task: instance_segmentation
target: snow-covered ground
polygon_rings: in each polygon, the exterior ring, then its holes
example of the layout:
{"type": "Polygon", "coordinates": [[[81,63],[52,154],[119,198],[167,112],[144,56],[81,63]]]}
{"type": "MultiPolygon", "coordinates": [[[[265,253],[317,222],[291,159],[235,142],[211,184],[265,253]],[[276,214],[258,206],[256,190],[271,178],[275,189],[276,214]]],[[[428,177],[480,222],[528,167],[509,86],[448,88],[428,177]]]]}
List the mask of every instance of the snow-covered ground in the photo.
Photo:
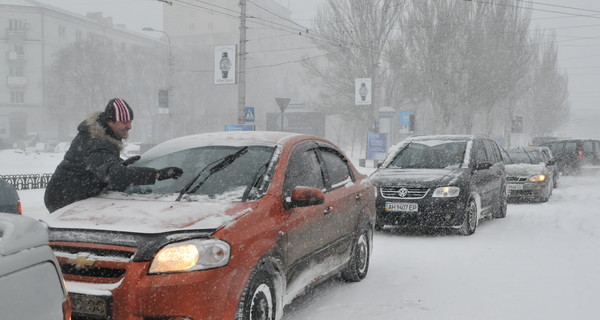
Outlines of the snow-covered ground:
{"type": "MultiPolygon", "coordinates": [[[[598,319],[600,312],[600,214],[600,175],[587,172],[581,176],[563,176],[548,203],[532,204],[509,204],[507,218],[482,222],[474,235],[467,237],[443,234],[419,234],[388,228],[374,236],[374,247],[369,274],[363,282],[347,284],[334,279],[309,290],[286,308],[284,320],[391,319],[538,319],[542,320],[585,319],[598,319]]],[[[52,172],[64,154],[38,154],[2,150],[0,154],[0,174],[52,172]]],[[[43,203],[43,190],[20,191],[24,214],[38,218],[48,215],[43,203]]],[[[359,168],[366,173],[372,172],[373,168],[359,168]]]]}

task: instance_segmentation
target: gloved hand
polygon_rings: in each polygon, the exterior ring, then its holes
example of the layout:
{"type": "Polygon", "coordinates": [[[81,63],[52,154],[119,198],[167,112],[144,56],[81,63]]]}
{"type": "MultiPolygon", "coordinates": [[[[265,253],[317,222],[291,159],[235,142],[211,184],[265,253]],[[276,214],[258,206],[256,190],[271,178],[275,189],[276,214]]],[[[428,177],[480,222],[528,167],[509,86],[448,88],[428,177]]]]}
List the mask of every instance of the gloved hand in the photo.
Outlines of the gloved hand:
{"type": "Polygon", "coordinates": [[[183,173],[183,169],[176,167],[168,167],[157,170],[156,175],[156,179],[160,181],[161,180],[169,179],[171,178],[176,179],[180,177],[183,173]]]}
{"type": "Polygon", "coordinates": [[[137,161],[142,157],[138,155],[129,158],[123,161],[123,166],[127,166],[132,164],[137,161]]]}

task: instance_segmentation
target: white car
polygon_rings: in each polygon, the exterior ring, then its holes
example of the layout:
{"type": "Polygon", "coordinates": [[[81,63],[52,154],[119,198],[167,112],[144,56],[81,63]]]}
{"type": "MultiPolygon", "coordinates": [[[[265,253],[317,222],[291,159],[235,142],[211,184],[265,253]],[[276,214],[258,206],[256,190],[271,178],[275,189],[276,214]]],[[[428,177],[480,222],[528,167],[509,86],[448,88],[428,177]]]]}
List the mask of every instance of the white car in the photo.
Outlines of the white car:
{"type": "Polygon", "coordinates": [[[0,213],[0,319],[33,319],[64,320],[71,319],[71,307],[63,279],[62,273],[56,258],[49,246],[47,228],[40,222],[32,218],[14,214],[0,213]]]}

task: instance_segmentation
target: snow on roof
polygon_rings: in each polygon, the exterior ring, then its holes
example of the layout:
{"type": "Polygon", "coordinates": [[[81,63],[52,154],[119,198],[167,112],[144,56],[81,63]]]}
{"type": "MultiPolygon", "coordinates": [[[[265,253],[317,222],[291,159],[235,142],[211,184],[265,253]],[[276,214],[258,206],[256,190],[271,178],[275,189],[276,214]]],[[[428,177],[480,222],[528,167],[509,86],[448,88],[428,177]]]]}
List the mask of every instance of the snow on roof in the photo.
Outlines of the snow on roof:
{"type": "Polygon", "coordinates": [[[296,133],[265,131],[231,131],[227,132],[217,132],[205,133],[181,137],[166,141],[154,147],[144,154],[144,157],[157,157],[166,154],[197,147],[218,145],[235,146],[257,145],[270,146],[281,144],[288,138],[302,136],[296,133]]]}

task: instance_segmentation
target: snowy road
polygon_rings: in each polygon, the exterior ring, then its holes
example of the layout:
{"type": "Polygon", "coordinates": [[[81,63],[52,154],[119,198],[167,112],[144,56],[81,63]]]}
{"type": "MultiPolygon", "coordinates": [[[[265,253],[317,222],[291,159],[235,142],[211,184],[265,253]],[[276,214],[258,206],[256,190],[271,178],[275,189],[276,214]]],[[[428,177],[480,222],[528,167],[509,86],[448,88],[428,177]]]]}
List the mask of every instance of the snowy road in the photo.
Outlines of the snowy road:
{"type": "Polygon", "coordinates": [[[361,283],[347,284],[336,280],[327,282],[309,291],[286,308],[284,320],[389,319],[541,319],[598,319],[600,315],[600,218],[600,187],[599,176],[575,177],[561,177],[560,185],[548,203],[538,204],[509,204],[508,213],[505,219],[482,222],[473,236],[406,234],[390,228],[375,234],[373,254],[369,274],[361,283]]]}

